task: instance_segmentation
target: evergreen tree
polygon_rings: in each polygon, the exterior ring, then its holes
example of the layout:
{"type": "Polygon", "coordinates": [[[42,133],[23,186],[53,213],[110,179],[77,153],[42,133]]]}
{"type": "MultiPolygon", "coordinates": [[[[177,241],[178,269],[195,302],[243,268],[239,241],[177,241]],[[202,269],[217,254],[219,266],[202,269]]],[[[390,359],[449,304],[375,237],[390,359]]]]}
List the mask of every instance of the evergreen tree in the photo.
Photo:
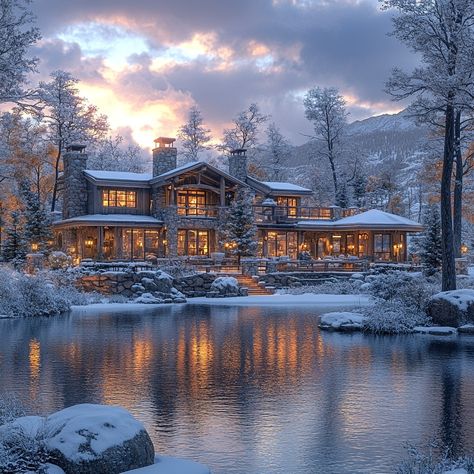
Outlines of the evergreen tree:
{"type": "Polygon", "coordinates": [[[257,228],[254,222],[254,217],[252,208],[253,200],[253,196],[251,192],[242,188],[236,194],[235,198],[232,202],[227,213],[225,226],[223,230],[223,242],[224,246],[232,254],[238,256],[239,264],[241,256],[254,256],[258,245],[256,237],[257,233],[257,228]]]}
{"type": "Polygon", "coordinates": [[[353,196],[355,204],[360,208],[365,207],[365,199],[367,183],[367,178],[362,174],[358,173],[355,177],[352,185],[353,189],[353,196]]]}
{"type": "Polygon", "coordinates": [[[23,235],[23,228],[21,220],[21,214],[17,211],[12,211],[10,214],[10,218],[5,230],[5,239],[2,248],[2,256],[5,261],[12,262],[15,266],[22,263],[24,260],[27,252],[26,245],[23,235]]]}
{"type": "Polygon", "coordinates": [[[430,205],[425,212],[423,223],[425,227],[420,239],[420,255],[422,263],[426,266],[426,272],[429,276],[435,273],[441,268],[442,260],[442,247],[441,226],[439,210],[436,205],[430,205]]]}
{"type": "Polygon", "coordinates": [[[50,217],[44,208],[37,193],[31,191],[29,183],[25,181],[20,186],[21,195],[24,205],[24,239],[29,248],[34,243],[38,245],[38,250],[42,251],[48,248],[48,242],[52,239],[51,222],[50,217]]]}
{"type": "Polygon", "coordinates": [[[347,208],[349,205],[349,201],[347,193],[347,188],[345,180],[340,183],[336,197],[336,205],[342,208],[347,208]]]}

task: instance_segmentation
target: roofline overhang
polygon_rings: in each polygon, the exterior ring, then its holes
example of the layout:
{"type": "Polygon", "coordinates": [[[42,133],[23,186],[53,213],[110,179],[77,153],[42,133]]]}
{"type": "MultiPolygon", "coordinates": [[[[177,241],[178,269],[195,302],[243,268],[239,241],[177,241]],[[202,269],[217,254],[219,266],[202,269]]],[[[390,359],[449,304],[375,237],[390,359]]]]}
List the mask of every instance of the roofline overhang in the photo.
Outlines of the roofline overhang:
{"type": "Polygon", "coordinates": [[[421,232],[425,229],[422,225],[398,225],[400,226],[383,224],[362,224],[356,225],[342,224],[337,224],[337,222],[328,225],[324,225],[305,223],[300,223],[297,224],[297,228],[305,230],[326,230],[333,231],[331,230],[350,231],[372,231],[382,230],[384,231],[421,232]]]}
{"type": "Polygon", "coordinates": [[[309,196],[314,193],[310,190],[303,190],[299,191],[295,190],[274,190],[267,185],[260,181],[248,175],[247,180],[251,182],[247,184],[256,190],[263,193],[268,195],[279,196],[309,196]]]}
{"type": "Polygon", "coordinates": [[[53,228],[58,229],[76,228],[83,227],[99,227],[97,226],[106,227],[108,226],[119,227],[150,228],[163,227],[163,221],[151,222],[139,222],[131,220],[132,221],[109,221],[87,220],[77,221],[70,219],[62,221],[58,221],[52,224],[53,228]]]}
{"type": "Polygon", "coordinates": [[[106,186],[128,188],[137,188],[150,189],[150,181],[138,180],[114,179],[106,179],[96,178],[89,175],[85,172],[84,174],[87,180],[88,181],[97,186],[106,186]]]}

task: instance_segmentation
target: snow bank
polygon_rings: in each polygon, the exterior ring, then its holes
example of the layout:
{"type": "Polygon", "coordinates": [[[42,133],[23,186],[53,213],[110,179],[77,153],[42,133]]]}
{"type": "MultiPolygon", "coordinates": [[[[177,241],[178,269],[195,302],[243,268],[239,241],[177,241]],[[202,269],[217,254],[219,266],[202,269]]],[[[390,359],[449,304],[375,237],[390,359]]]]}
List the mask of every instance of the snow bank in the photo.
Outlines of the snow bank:
{"type": "Polygon", "coordinates": [[[436,335],[445,336],[456,335],[457,333],[456,328],[445,326],[417,326],[412,329],[416,333],[431,335],[436,335]]]}
{"type": "Polygon", "coordinates": [[[366,318],[362,314],[354,312],[332,312],[320,315],[320,322],[319,327],[322,329],[348,331],[361,330],[364,322],[366,318]]]}
{"type": "Polygon", "coordinates": [[[124,474],[195,474],[211,474],[209,468],[201,464],[188,460],[167,456],[155,456],[155,464],[147,467],[128,471],[124,474]]]}
{"type": "Polygon", "coordinates": [[[214,281],[211,286],[211,290],[223,291],[225,292],[230,290],[233,291],[238,291],[239,285],[237,279],[233,277],[219,277],[214,280],[214,281]]]}
{"type": "Polygon", "coordinates": [[[211,299],[202,297],[194,298],[188,298],[187,304],[212,305],[232,305],[255,306],[264,305],[282,305],[291,307],[295,305],[304,305],[311,306],[316,305],[324,307],[352,307],[367,306],[373,303],[372,299],[368,296],[364,295],[346,295],[316,294],[308,293],[299,295],[279,294],[260,296],[235,297],[216,299],[211,299]]]}

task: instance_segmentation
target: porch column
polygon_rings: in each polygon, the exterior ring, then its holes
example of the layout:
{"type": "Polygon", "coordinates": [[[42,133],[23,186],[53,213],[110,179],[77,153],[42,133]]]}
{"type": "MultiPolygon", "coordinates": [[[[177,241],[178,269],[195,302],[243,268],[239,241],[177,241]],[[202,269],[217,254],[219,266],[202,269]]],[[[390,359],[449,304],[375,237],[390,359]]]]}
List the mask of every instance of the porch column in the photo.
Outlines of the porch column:
{"type": "Polygon", "coordinates": [[[122,228],[120,227],[115,227],[114,233],[115,249],[115,256],[118,260],[123,258],[123,245],[122,232],[122,228]]]}
{"type": "Polygon", "coordinates": [[[223,207],[225,206],[225,181],[224,177],[221,176],[220,179],[220,206],[223,207]]]}
{"type": "Polygon", "coordinates": [[[171,183],[170,196],[170,205],[173,206],[175,205],[175,189],[174,182],[171,183]]]}
{"type": "Polygon", "coordinates": [[[103,226],[99,226],[98,229],[97,251],[97,259],[102,261],[103,257],[103,248],[104,234],[104,230],[103,226]]]}
{"type": "Polygon", "coordinates": [[[85,251],[84,236],[83,228],[79,228],[78,231],[78,252],[80,256],[81,259],[83,259],[85,255],[85,251]]]}

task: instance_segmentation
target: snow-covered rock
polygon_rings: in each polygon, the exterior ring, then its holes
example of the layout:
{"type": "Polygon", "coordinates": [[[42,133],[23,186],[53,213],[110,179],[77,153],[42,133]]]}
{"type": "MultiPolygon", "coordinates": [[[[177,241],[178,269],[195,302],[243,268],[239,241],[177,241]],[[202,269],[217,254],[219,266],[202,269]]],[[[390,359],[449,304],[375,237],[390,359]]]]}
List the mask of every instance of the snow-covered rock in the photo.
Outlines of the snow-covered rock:
{"type": "Polygon", "coordinates": [[[319,326],[321,329],[341,331],[358,331],[362,329],[365,318],[362,314],[354,312],[332,312],[320,315],[320,321],[319,326]]]}
{"type": "Polygon", "coordinates": [[[45,447],[56,464],[67,473],[83,474],[118,473],[150,465],[154,463],[154,449],[153,444],[143,425],[124,409],[116,407],[88,404],[82,404],[70,407],[53,414],[46,418],[45,427],[45,447]]]}
{"type": "Polygon", "coordinates": [[[149,304],[160,304],[164,303],[164,300],[160,298],[154,296],[153,294],[149,293],[143,293],[133,301],[134,303],[149,304]]]}
{"type": "Polygon", "coordinates": [[[217,277],[212,283],[210,289],[209,296],[218,297],[228,297],[237,296],[241,295],[239,284],[236,278],[232,277],[217,277]]]}
{"type": "Polygon", "coordinates": [[[461,326],[458,328],[458,332],[464,334],[470,334],[474,335],[474,325],[470,324],[466,324],[466,325],[461,326]]]}
{"type": "Polygon", "coordinates": [[[184,459],[168,456],[155,456],[155,464],[150,466],[130,471],[123,474],[210,474],[210,469],[201,464],[184,459]]]}
{"type": "Polygon", "coordinates": [[[456,335],[457,331],[455,327],[439,326],[417,326],[412,329],[416,333],[431,335],[441,336],[445,336],[456,335]]]}
{"type": "Polygon", "coordinates": [[[427,312],[435,324],[442,326],[447,326],[458,327],[470,323],[474,323],[474,290],[470,289],[462,289],[437,293],[431,297],[428,303],[427,312]]]}

